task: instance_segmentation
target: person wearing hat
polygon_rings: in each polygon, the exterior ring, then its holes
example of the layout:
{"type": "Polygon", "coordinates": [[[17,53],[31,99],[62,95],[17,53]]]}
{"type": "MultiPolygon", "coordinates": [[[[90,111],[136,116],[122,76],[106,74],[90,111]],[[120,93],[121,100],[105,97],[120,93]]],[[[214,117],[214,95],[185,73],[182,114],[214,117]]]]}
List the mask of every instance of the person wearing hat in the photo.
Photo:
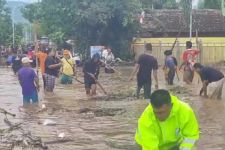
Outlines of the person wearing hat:
{"type": "Polygon", "coordinates": [[[37,93],[39,90],[39,82],[38,77],[34,70],[31,68],[31,64],[29,64],[33,61],[31,60],[27,57],[23,57],[25,58],[22,58],[22,63],[23,67],[18,71],[18,77],[20,84],[22,88],[23,99],[23,103],[24,105],[32,103],[37,103],[38,101],[38,93],[37,93]]]}
{"type": "Polygon", "coordinates": [[[97,53],[93,55],[91,59],[87,60],[84,64],[83,71],[84,75],[84,79],[86,94],[91,96],[96,95],[96,90],[97,86],[96,85],[96,81],[98,78],[100,67],[100,55],[97,53]]]}
{"type": "Polygon", "coordinates": [[[76,66],[75,65],[75,61],[72,59],[71,54],[69,50],[64,50],[63,53],[63,58],[61,60],[62,64],[61,71],[62,75],[61,80],[61,84],[72,84],[72,76],[75,75],[76,66]]]}
{"type": "Polygon", "coordinates": [[[177,62],[176,58],[172,56],[172,50],[166,50],[164,53],[165,57],[166,56],[165,60],[164,71],[166,80],[169,85],[173,85],[173,82],[175,75],[177,67],[177,62]]]}

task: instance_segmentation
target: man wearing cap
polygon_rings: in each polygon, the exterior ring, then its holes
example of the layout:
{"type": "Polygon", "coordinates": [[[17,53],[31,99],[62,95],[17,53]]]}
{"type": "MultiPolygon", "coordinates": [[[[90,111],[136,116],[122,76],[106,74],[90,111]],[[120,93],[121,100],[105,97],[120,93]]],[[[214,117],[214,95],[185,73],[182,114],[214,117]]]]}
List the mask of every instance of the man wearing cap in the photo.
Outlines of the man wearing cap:
{"type": "Polygon", "coordinates": [[[175,75],[177,67],[177,62],[176,58],[172,56],[172,50],[166,50],[164,53],[165,57],[166,55],[164,69],[165,73],[165,77],[167,82],[169,85],[173,85],[173,82],[175,75]]]}
{"type": "Polygon", "coordinates": [[[97,86],[96,85],[96,81],[98,78],[100,67],[100,55],[97,53],[93,55],[92,58],[86,61],[83,68],[84,78],[86,93],[86,94],[91,96],[96,95],[96,90],[97,86]]]}
{"type": "Polygon", "coordinates": [[[18,77],[20,84],[22,88],[23,100],[23,104],[26,105],[24,104],[36,103],[38,102],[38,93],[37,93],[39,90],[39,83],[38,78],[36,74],[32,68],[31,67],[30,63],[32,62],[28,57],[24,57],[23,59],[22,57],[22,62],[23,66],[18,72],[18,77]]]}
{"type": "Polygon", "coordinates": [[[61,80],[61,84],[72,84],[72,78],[71,76],[75,75],[75,62],[72,58],[69,50],[64,50],[63,53],[63,58],[61,60],[62,64],[61,71],[62,75],[61,80]]]}

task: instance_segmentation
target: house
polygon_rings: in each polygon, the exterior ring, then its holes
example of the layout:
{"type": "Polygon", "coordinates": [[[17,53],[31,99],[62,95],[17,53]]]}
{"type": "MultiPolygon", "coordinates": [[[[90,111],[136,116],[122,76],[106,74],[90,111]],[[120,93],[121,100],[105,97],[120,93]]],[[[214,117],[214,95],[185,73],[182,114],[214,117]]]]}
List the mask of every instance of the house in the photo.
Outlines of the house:
{"type": "MultiPolygon", "coordinates": [[[[180,30],[180,36],[183,37],[188,37],[189,35],[189,16],[185,16],[182,10],[178,10],[174,9],[176,10],[153,10],[146,13],[143,24],[141,25],[141,29],[138,34],[137,37],[143,38],[158,37],[176,37],[180,30]]],[[[196,10],[193,10],[193,26],[192,31],[194,36],[196,32],[196,30],[198,30],[198,36],[201,37],[223,37],[225,34],[225,18],[220,10],[200,9],[196,10]]]]}
{"type": "MultiPolygon", "coordinates": [[[[189,20],[188,22],[189,16],[185,17],[185,16],[182,10],[152,10],[145,14],[145,18],[137,35],[133,38],[133,42],[131,51],[134,55],[136,60],[144,51],[144,43],[152,43],[154,51],[153,53],[158,59],[160,64],[163,64],[164,60],[164,56],[163,52],[167,49],[171,49],[172,46],[179,32],[180,32],[179,38],[177,43],[174,48],[174,55],[179,59],[185,48],[185,42],[191,40],[193,43],[193,47],[201,47],[201,63],[205,64],[214,63],[225,60],[225,19],[220,10],[200,9],[202,10],[193,10],[193,29],[192,27],[193,36],[190,40],[189,35],[189,20]],[[198,36],[196,36],[196,29],[198,32],[198,36]]],[[[179,62],[182,61],[178,59],[179,62]]]]}

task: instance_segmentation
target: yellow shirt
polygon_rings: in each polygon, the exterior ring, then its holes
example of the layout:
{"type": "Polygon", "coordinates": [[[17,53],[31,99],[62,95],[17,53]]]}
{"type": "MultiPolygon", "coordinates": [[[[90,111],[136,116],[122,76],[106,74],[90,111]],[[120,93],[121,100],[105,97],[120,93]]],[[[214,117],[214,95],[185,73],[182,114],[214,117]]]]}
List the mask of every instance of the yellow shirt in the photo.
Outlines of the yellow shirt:
{"type": "Polygon", "coordinates": [[[72,58],[65,60],[67,59],[63,58],[61,59],[62,63],[62,73],[64,73],[66,75],[72,76],[74,74],[73,70],[75,63],[73,59],[72,58]]]}

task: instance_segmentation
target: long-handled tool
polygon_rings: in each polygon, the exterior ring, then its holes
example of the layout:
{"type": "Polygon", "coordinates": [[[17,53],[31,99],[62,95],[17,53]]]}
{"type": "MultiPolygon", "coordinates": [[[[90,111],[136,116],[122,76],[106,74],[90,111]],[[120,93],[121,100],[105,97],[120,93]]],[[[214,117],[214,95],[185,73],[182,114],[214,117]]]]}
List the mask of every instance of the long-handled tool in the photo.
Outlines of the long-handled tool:
{"type": "Polygon", "coordinates": [[[93,77],[91,73],[87,73],[88,75],[94,79],[96,83],[101,89],[104,93],[105,94],[107,95],[107,92],[106,91],[101,84],[97,79],[93,77]]]}
{"type": "Polygon", "coordinates": [[[110,64],[105,63],[104,61],[100,60],[102,64],[103,63],[107,68],[111,69],[116,72],[120,75],[121,75],[121,72],[116,69],[115,68],[111,66],[111,62],[110,64]]]}
{"type": "Polygon", "coordinates": [[[175,72],[178,80],[179,81],[180,81],[179,76],[177,70],[177,68],[175,72]]]}
{"type": "MultiPolygon", "coordinates": [[[[35,44],[35,50],[36,64],[36,69],[38,81],[39,83],[39,68],[38,53],[38,47],[37,34],[35,29],[34,36],[34,38],[35,42],[34,40],[35,44]]],[[[39,93],[40,91],[40,87],[36,89],[37,91],[38,97],[41,101],[42,99],[42,98],[39,93]]]]}
{"type": "Polygon", "coordinates": [[[73,76],[68,75],[60,71],[60,73],[72,78],[73,79],[82,84],[84,84],[84,82],[80,81],[80,80],[73,76]]]}
{"type": "Polygon", "coordinates": [[[83,84],[85,83],[81,81],[75,77],[71,76],[68,76],[70,77],[77,81],[78,82],[82,84],[83,84]]]}

